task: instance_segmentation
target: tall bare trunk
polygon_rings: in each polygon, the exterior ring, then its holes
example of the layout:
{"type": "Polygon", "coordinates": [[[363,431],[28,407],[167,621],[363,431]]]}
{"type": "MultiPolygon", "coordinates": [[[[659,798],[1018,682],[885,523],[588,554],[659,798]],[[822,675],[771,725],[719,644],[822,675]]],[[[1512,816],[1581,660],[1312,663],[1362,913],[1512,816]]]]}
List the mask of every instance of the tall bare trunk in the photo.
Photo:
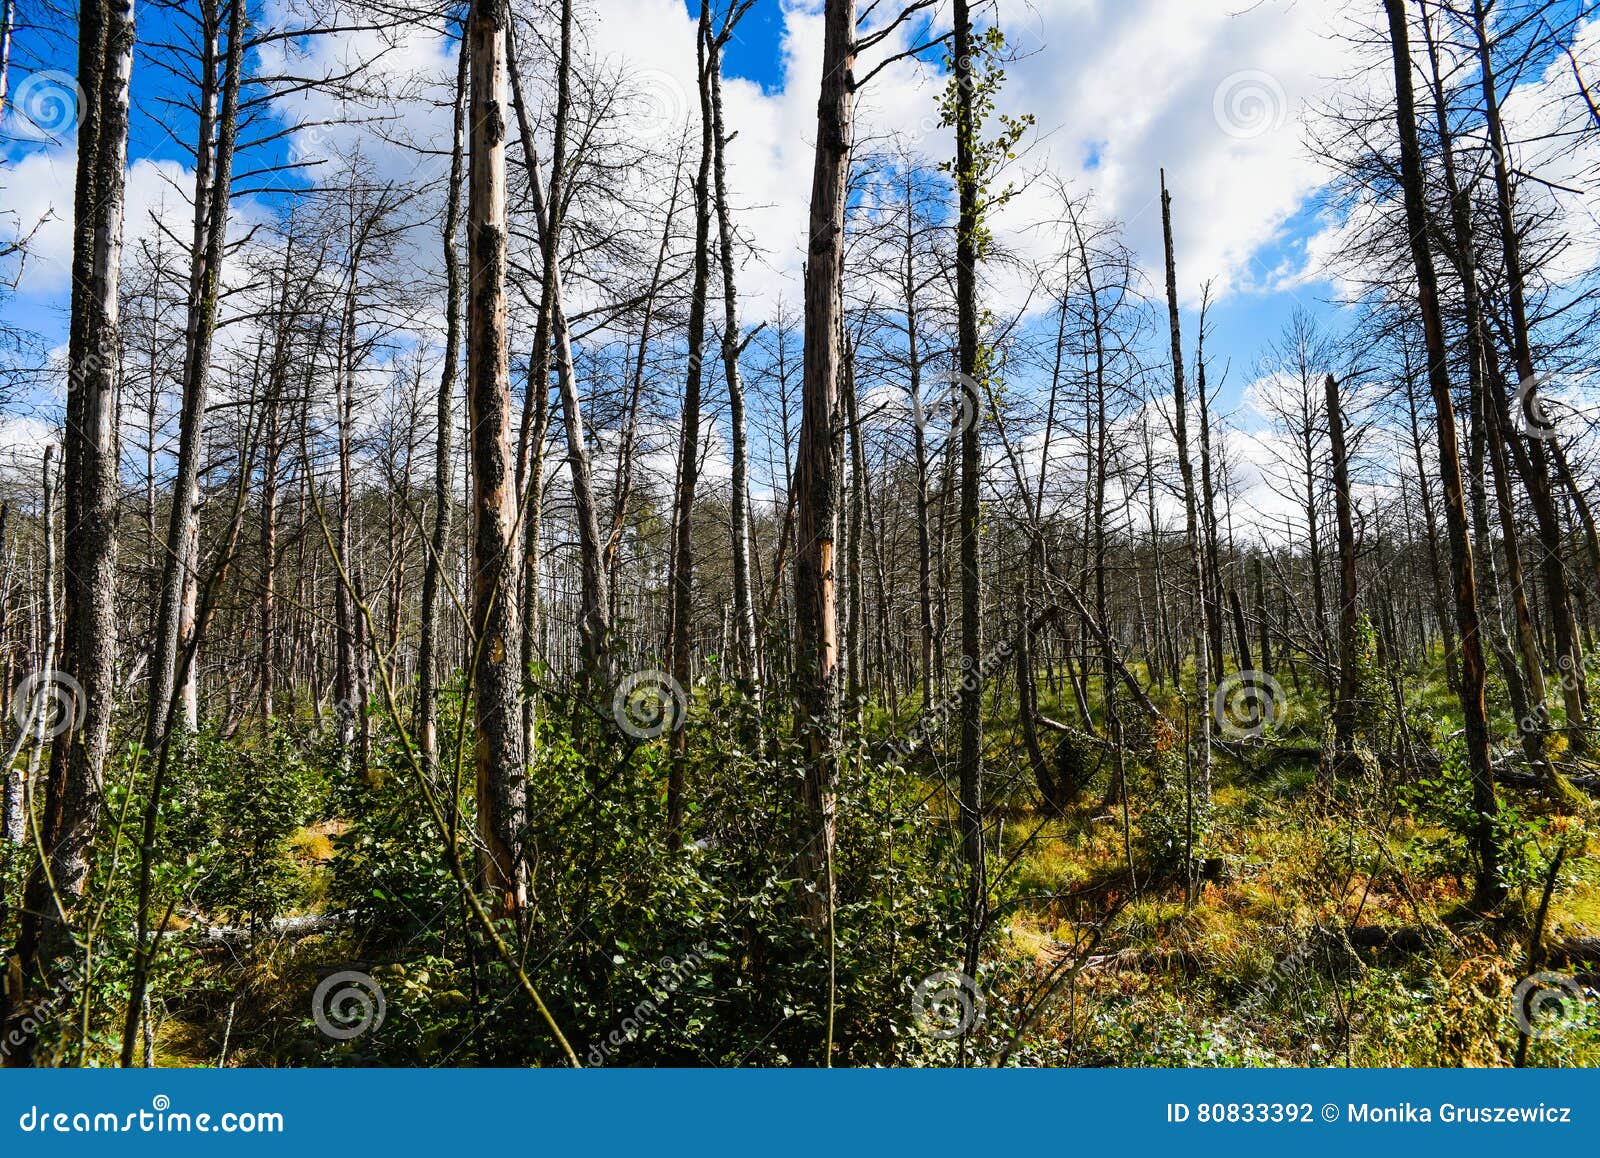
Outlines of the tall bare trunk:
{"type": "Polygon", "coordinates": [[[1330,436],[1332,475],[1338,546],[1340,611],[1339,628],[1339,664],[1337,692],[1334,704],[1335,743],[1334,768],[1347,765],[1354,746],[1357,719],[1359,686],[1357,661],[1358,609],[1356,546],[1353,522],[1345,423],[1337,378],[1329,372],[1324,379],[1326,415],[1330,436]]]}
{"type": "MultiPolygon", "coordinates": [[[[115,691],[118,415],[120,380],[119,298],[130,87],[134,42],[134,16],[131,0],[83,0],[79,18],[79,83],[83,87],[85,115],[79,130],[75,197],[67,417],[64,439],[64,599],[62,675],[75,680],[73,724],[53,743],[41,829],[45,865],[36,866],[28,882],[17,951],[23,994],[38,981],[38,960],[71,950],[66,938],[70,912],[88,885],[104,798],[104,774],[115,691]]],[[[9,987],[3,1029],[10,1030],[16,1010],[9,987]]]]}
{"type": "Polygon", "coordinates": [[[796,476],[795,663],[796,727],[808,757],[802,787],[800,870],[813,887],[805,893],[807,914],[813,925],[823,925],[831,912],[837,770],[835,753],[838,718],[838,646],[835,546],[837,530],[838,449],[835,434],[840,358],[846,181],[851,144],[855,22],[855,0],[825,0],[824,41],[806,261],[802,416],[796,476]]]}
{"type": "Polygon", "coordinates": [[[956,242],[956,292],[961,429],[960,511],[961,625],[964,676],[960,688],[959,710],[960,745],[958,763],[962,844],[968,875],[966,966],[970,975],[976,971],[979,935],[986,918],[987,893],[983,824],[984,802],[982,724],[982,612],[983,592],[980,531],[981,427],[980,360],[976,289],[980,219],[974,86],[972,32],[967,0],[954,0],[955,117],[955,177],[959,205],[956,242]]]}
{"type": "Polygon", "coordinates": [[[498,895],[501,911],[516,913],[526,904],[520,838],[525,808],[524,770],[517,703],[520,681],[516,600],[517,559],[505,291],[507,262],[505,138],[507,123],[505,59],[507,10],[504,0],[473,0],[468,17],[471,107],[470,166],[468,215],[469,269],[467,378],[475,518],[473,545],[473,677],[476,730],[475,747],[481,872],[484,885],[498,895]]]}
{"type": "Polygon", "coordinates": [[[714,180],[724,304],[722,357],[728,395],[731,432],[731,501],[734,612],[739,670],[759,695],[759,641],[756,630],[749,549],[749,521],[748,503],[749,473],[745,392],[739,369],[739,352],[742,347],[738,311],[734,256],[734,236],[726,183],[725,146],[728,139],[724,129],[721,81],[721,37],[713,46],[709,66],[713,119],[714,180]]]}
{"type": "MultiPolygon", "coordinates": [[[[695,218],[695,245],[688,322],[688,364],[679,418],[680,428],[679,457],[673,526],[673,552],[670,566],[672,606],[669,663],[671,677],[686,694],[691,684],[693,597],[693,514],[699,471],[700,416],[707,301],[709,289],[709,237],[712,209],[709,185],[715,142],[710,73],[713,68],[710,0],[701,0],[697,38],[697,73],[701,122],[700,159],[694,186],[695,218]]],[[[676,833],[683,824],[687,731],[679,728],[672,731],[667,803],[669,832],[676,833]]]]}
{"type": "Polygon", "coordinates": [[[1434,402],[1439,443],[1439,469],[1442,478],[1462,657],[1461,701],[1476,823],[1473,838],[1479,861],[1474,897],[1479,906],[1495,906],[1504,896],[1494,831],[1497,804],[1489,746],[1489,733],[1485,701],[1485,669],[1456,426],[1446,361],[1447,353],[1427,223],[1423,170],[1415,114],[1408,31],[1403,0],[1385,0],[1394,65],[1397,125],[1401,148],[1401,168],[1408,229],[1429,364],[1428,375],[1434,402]]]}
{"type": "MultiPolygon", "coordinates": [[[[1576,752],[1587,752],[1583,660],[1561,548],[1562,533],[1554,502],[1542,430],[1528,440],[1524,478],[1534,513],[1541,549],[1541,571],[1545,585],[1571,747],[1576,752]]],[[[1519,381],[1517,396],[1529,413],[1537,413],[1537,378],[1533,362],[1524,291],[1524,270],[1510,181],[1506,139],[1500,115],[1494,67],[1483,0],[1473,0],[1473,14],[1486,123],[1492,160],[1513,341],[1513,358],[1519,381]]],[[[1501,434],[1518,450],[1516,431],[1509,422],[1501,425],[1501,434]]],[[[1496,387],[1497,402],[1504,394],[1496,387]]]]}
{"type": "MultiPolygon", "coordinates": [[[[54,668],[57,634],[55,599],[57,565],[54,526],[54,446],[45,446],[41,478],[41,510],[40,521],[44,543],[40,625],[35,671],[48,671],[54,668]]],[[[32,808],[32,793],[48,723],[42,708],[45,701],[36,696],[30,706],[37,714],[33,719],[24,721],[24,728],[33,732],[31,738],[19,733],[18,742],[29,744],[27,760],[23,765],[12,764],[5,769],[4,812],[4,840],[14,846],[21,846],[27,838],[27,820],[32,808]]]]}
{"type": "MultiPolygon", "coordinates": [[[[445,278],[446,342],[436,403],[436,420],[433,501],[434,519],[424,572],[421,599],[417,712],[421,754],[430,768],[437,760],[436,682],[437,676],[436,640],[440,611],[439,586],[448,549],[452,509],[452,439],[461,338],[462,313],[459,238],[466,141],[466,111],[470,78],[469,41],[464,35],[459,50],[452,153],[442,244],[445,278]]],[[[535,592],[524,590],[523,599],[532,603],[535,592]]]]}
{"type": "MultiPolygon", "coordinates": [[[[178,652],[193,631],[199,558],[198,515],[198,478],[203,451],[212,344],[217,322],[221,267],[225,250],[245,34],[243,0],[230,0],[227,18],[227,50],[220,83],[220,114],[216,108],[219,87],[215,55],[223,21],[214,0],[202,5],[204,33],[191,258],[178,454],[163,564],[160,606],[145,729],[145,745],[153,751],[160,743],[173,693],[178,652]]],[[[191,664],[185,681],[183,723],[191,728],[196,665],[191,664]]]]}
{"type": "MultiPolygon", "coordinates": [[[[548,303],[543,300],[529,387],[541,395],[547,388],[549,356],[544,338],[552,334],[568,454],[568,464],[578,533],[582,582],[580,622],[585,682],[601,680],[608,646],[610,596],[590,462],[573,357],[571,335],[562,300],[559,246],[565,193],[567,123],[570,98],[572,8],[570,0],[563,0],[550,185],[547,198],[541,178],[530,122],[522,95],[520,73],[514,59],[509,62],[512,94],[544,263],[543,270],[548,303]],[[543,324],[547,308],[550,327],[543,324]]],[[[518,466],[542,459],[542,422],[535,422],[537,437],[525,438],[518,466]]],[[[538,490],[538,470],[531,467],[524,474],[530,497],[538,490]]],[[[527,575],[524,586],[532,588],[536,575],[527,575]]]]}
{"type": "MultiPolygon", "coordinates": [[[[1175,261],[1171,217],[1171,199],[1161,173],[1161,193],[1166,270],[1166,285],[1174,391],[1174,424],[1185,503],[1185,533],[1196,620],[1194,635],[1195,665],[1191,754],[1191,793],[1197,784],[1201,800],[1209,803],[1211,787],[1210,744],[1212,710],[1208,678],[1211,668],[1208,652],[1208,641],[1204,623],[1205,578],[1199,524],[1199,505],[1189,449],[1187,425],[1187,396],[1184,376],[1175,261]]],[[[1194,800],[1188,801],[1188,824],[1191,846],[1194,800]]]]}

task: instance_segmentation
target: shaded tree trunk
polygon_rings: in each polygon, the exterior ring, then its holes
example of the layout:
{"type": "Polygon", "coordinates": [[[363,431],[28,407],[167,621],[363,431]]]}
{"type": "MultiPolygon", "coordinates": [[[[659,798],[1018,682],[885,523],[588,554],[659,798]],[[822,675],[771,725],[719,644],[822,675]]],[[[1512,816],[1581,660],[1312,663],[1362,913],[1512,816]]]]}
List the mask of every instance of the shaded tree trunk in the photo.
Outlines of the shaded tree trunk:
{"type": "Polygon", "coordinates": [[[837,529],[838,448],[836,434],[842,310],[842,280],[847,173],[851,143],[856,21],[854,0],[824,0],[822,74],[808,227],[805,296],[802,414],[796,470],[795,655],[796,732],[807,757],[801,792],[800,872],[810,887],[801,894],[807,919],[815,927],[830,921],[837,779],[836,750],[838,722],[838,638],[835,546],[837,529]]]}
{"type": "Polygon", "coordinates": [[[1437,280],[1429,241],[1422,161],[1416,124],[1407,23],[1403,0],[1385,0],[1394,66],[1397,129],[1401,148],[1401,174],[1408,230],[1428,358],[1428,375],[1436,412],[1436,423],[1462,660],[1461,705],[1476,820],[1472,836],[1478,862],[1474,901],[1483,908],[1496,905],[1505,897],[1494,830],[1497,811],[1485,700],[1485,670],[1456,425],[1447,368],[1447,351],[1438,298],[1437,280]]]}
{"type": "Polygon", "coordinates": [[[1347,767],[1354,747],[1358,708],[1359,680],[1357,651],[1359,624],[1355,537],[1353,522],[1345,425],[1337,379],[1330,373],[1324,377],[1326,413],[1330,436],[1333,488],[1338,541],[1340,605],[1338,686],[1333,713],[1335,736],[1334,768],[1347,767]]]}
{"type": "MultiPolygon", "coordinates": [[[[462,303],[459,246],[462,186],[465,166],[467,102],[470,84],[469,41],[464,35],[458,50],[457,88],[454,109],[453,143],[442,238],[445,285],[446,341],[435,410],[436,418],[433,493],[433,524],[425,563],[421,596],[417,710],[420,752],[426,767],[433,768],[437,760],[436,682],[438,665],[436,637],[439,629],[441,576],[449,548],[449,531],[452,519],[452,466],[453,420],[461,346],[462,303]]],[[[536,601],[535,591],[523,591],[524,607],[536,601]]],[[[524,634],[524,648],[531,641],[524,634]]]]}
{"type": "MultiPolygon", "coordinates": [[[[1205,576],[1200,537],[1198,501],[1187,431],[1187,398],[1184,378],[1175,261],[1171,219],[1171,199],[1161,173],[1161,194],[1166,272],[1166,283],[1173,377],[1174,427],[1185,503],[1185,534],[1196,621],[1194,636],[1195,655],[1193,724],[1190,757],[1193,781],[1197,783],[1202,801],[1209,801],[1211,788],[1210,744],[1212,708],[1207,678],[1211,668],[1204,620],[1205,576]]],[[[1194,803],[1191,799],[1188,806],[1191,841],[1194,803]]]]}
{"type": "Polygon", "coordinates": [[[524,772],[516,701],[520,684],[517,647],[515,506],[510,441],[510,402],[505,293],[507,254],[505,141],[507,124],[505,63],[507,10],[503,0],[472,0],[467,27],[471,91],[468,227],[469,260],[467,377],[475,517],[473,543],[473,674],[480,867],[483,884],[496,894],[501,911],[515,914],[525,903],[520,836],[525,809],[524,772]]]}

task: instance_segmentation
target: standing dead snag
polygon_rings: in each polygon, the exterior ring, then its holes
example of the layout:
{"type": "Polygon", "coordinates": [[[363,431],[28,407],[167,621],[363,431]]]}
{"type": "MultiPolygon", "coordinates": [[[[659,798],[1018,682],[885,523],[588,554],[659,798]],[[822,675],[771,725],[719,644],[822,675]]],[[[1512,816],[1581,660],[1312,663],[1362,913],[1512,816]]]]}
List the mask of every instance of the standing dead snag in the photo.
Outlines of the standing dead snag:
{"type": "MultiPolygon", "coordinates": [[[[710,0],[701,0],[697,33],[697,83],[701,124],[699,165],[693,187],[695,208],[695,245],[688,322],[688,363],[680,415],[679,467],[676,488],[670,580],[671,597],[669,663],[671,677],[686,695],[692,683],[691,663],[693,596],[693,515],[699,472],[701,403],[709,274],[709,238],[712,209],[709,185],[714,146],[714,119],[709,70],[713,68],[710,0]]],[[[687,730],[680,728],[672,731],[667,797],[667,825],[670,838],[676,839],[684,817],[684,784],[687,760],[687,730]]]]}
{"type": "Polygon", "coordinates": [[[807,916],[814,926],[823,926],[829,915],[837,774],[835,751],[839,709],[837,596],[834,576],[839,448],[835,438],[840,363],[846,183],[851,142],[856,20],[854,0],[825,0],[821,88],[809,215],[805,287],[802,415],[796,471],[795,652],[796,731],[807,755],[802,791],[799,871],[813,889],[805,894],[807,916]]]}
{"type": "MultiPolygon", "coordinates": [[[[562,0],[555,119],[552,134],[551,178],[547,195],[541,179],[533,135],[514,52],[514,29],[507,25],[507,68],[542,259],[543,277],[539,315],[529,372],[529,399],[524,411],[518,462],[526,509],[523,519],[524,560],[521,570],[524,600],[537,600],[539,531],[542,497],[543,442],[549,418],[547,395],[552,338],[568,453],[568,463],[581,566],[582,602],[579,625],[584,681],[591,686],[603,681],[610,634],[610,594],[573,353],[572,337],[562,298],[560,244],[567,193],[567,130],[571,104],[572,8],[570,0],[562,0]]],[[[528,602],[523,620],[524,639],[520,661],[525,675],[531,678],[537,602],[528,602]]],[[[528,746],[533,743],[533,705],[525,702],[521,723],[528,746]]]]}
{"type": "MultiPolygon", "coordinates": [[[[960,538],[962,667],[968,675],[976,673],[982,660],[982,588],[979,497],[981,467],[979,375],[981,371],[976,294],[981,224],[979,203],[983,161],[975,155],[978,124],[975,116],[972,30],[967,0],[955,0],[953,53],[954,75],[955,180],[959,204],[956,243],[956,285],[959,410],[961,417],[959,534],[960,538]]],[[[959,798],[963,854],[968,874],[966,967],[969,975],[975,975],[987,893],[983,831],[983,789],[982,682],[964,677],[960,690],[959,798]]]]}
{"type": "MultiPolygon", "coordinates": [[[[163,562],[156,645],[145,733],[145,746],[153,751],[164,736],[180,647],[193,630],[199,559],[198,485],[210,379],[212,343],[217,327],[222,265],[225,249],[246,29],[244,0],[229,0],[227,22],[227,50],[220,83],[222,108],[217,112],[218,84],[215,56],[221,21],[219,5],[203,5],[206,43],[202,65],[199,126],[197,136],[193,225],[177,471],[163,562]]],[[[195,677],[192,669],[183,691],[185,699],[184,726],[191,729],[197,724],[194,714],[195,677]]]]}
{"type": "MultiPolygon", "coordinates": [[[[1501,410],[1501,432],[1517,460],[1534,513],[1541,554],[1541,572],[1545,585],[1560,685],[1566,714],[1568,742],[1575,753],[1585,753],[1588,748],[1582,650],[1561,548],[1562,533],[1553,494],[1544,437],[1530,437],[1524,453],[1512,423],[1504,420],[1504,393],[1495,373],[1489,374],[1495,406],[1501,410]]],[[[1525,296],[1525,273],[1513,201],[1505,131],[1501,118],[1494,66],[1487,26],[1487,8],[1482,0],[1474,0],[1472,17],[1492,166],[1511,325],[1511,345],[1518,382],[1516,397],[1527,415],[1540,414],[1537,393],[1539,382],[1533,363],[1525,296]]],[[[1542,702],[1535,707],[1542,716],[1544,709],[1542,702]]]]}
{"type": "Polygon", "coordinates": [[[1357,653],[1358,624],[1356,550],[1352,513],[1345,427],[1337,378],[1330,373],[1325,376],[1326,411],[1332,456],[1332,476],[1338,539],[1340,594],[1339,648],[1339,677],[1333,712],[1335,731],[1335,751],[1332,766],[1336,772],[1347,767],[1354,747],[1358,690],[1357,653]]]}
{"type": "MultiPolygon", "coordinates": [[[[464,37],[459,50],[451,161],[442,234],[442,252],[445,275],[446,341],[436,404],[433,519],[422,584],[418,657],[417,721],[420,753],[425,765],[432,769],[437,757],[436,691],[437,639],[440,614],[440,584],[447,554],[452,507],[452,431],[461,337],[461,283],[459,253],[461,194],[466,145],[466,108],[469,84],[469,54],[464,37]]],[[[523,599],[534,600],[535,593],[527,590],[523,599]]]]}
{"type": "Polygon", "coordinates": [[[498,895],[502,911],[514,914],[524,906],[525,890],[519,845],[525,807],[518,693],[515,509],[510,438],[510,400],[505,291],[507,261],[506,178],[506,0],[472,0],[464,49],[470,52],[471,124],[469,195],[468,392],[475,529],[473,540],[473,655],[470,675],[474,691],[478,824],[482,842],[481,869],[484,885],[498,895]]]}
{"type": "Polygon", "coordinates": [[[728,200],[724,150],[731,137],[725,134],[721,88],[721,51],[733,30],[733,23],[754,0],[745,0],[728,18],[712,45],[708,67],[713,118],[714,186],[724,303],[724,324],[722,349],[731,431],[731,500],[733,586],[736,644],[740,673],[749,680],[759,703],[760,685],[760,646],[757,634],[749,553],[750,519],[748,508],[749,468],[745,393],[739,370],[739,356],[744,344],[740,337],[734,255],[734,232],[728,200]]]}
{"type": "MultiPolygon", "coordinates": [[[[43,860],[30,875],[17,947],[17,970],[25,991],[38,980],[38,961],[66,937],[69,908],[83,895],[94,863],[115,686],[116,615],[118,411],[120,380],[119,294],[134,20],[131,0],[84,0],[79,15],[79,75],[85,113],[79,128],[75,192],[67,418],[64,437],[64,608],[61,674],[78,682],[72,694],[78,725],[57,738],[52,749],[41,826],[43,860]]],[[[0,1030],[8,1030],[16,1009],[10,986],[0,1030]]]]}
{"type": "Polygon", "coordinates": [[[1478,863],[1474,902],[1482,908],[1497,905],[1506,894],[1499,872],[1494,830],[1497,804],[1489,747],[1489,732],[1485,701],[1485,667],[1479,623],[1471,543],[1468,536],[1459,447],[1446,360],[1447,352],[1428,230],[1421,155],[1416,124],[1408,31],[1403,0],[1385,0],[1394,68],[1397,126],[1401,149],[1401,176],[1409,237],[1428,358],[1428,377],[1435,407],[1439,446],[1439,468],[1443,484],[1462,661],[1461,701],[1476,823],[1474,834],[1478,863]]]}
{"type": "Polygon", "coordinates": [[[1204,625],[1205,581],[1199,523],[1200,511],[1189,448],[1187,426],[1187,399],[1184,375],[1171,214],[1171,199],[1165,185],[1163,171],[1160,179],[1167,296],[1173,378],[1174,427],[1185,503],[1185,535],[1196,620],[1194,635],[1194,697],[1192,741],[1190,745],[1187,812],[1188,854],[1191,888],[1193,883],[1193,854],[1194,794],[1197,781],[1202,802],[1209,803],[1211,786],[1210,743],[1212,709],[1208,676],[1211,669],[1207,633],[1204,625]]]}

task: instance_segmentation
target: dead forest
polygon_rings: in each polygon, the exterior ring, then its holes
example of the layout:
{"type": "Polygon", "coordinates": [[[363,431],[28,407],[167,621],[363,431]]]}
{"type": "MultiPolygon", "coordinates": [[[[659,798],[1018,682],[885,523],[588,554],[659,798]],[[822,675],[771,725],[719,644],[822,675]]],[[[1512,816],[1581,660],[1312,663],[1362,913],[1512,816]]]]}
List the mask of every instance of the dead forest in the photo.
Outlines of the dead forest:
{"type": "Polygon", "coordinates": [[[750,116],[749,41],[772,0],[687,0],[693,51],[675,75],[633,68],[608,45],[607,0],[150,0],[0,0],[0,417],[15,446],[0,458],[1,1064],[8,1066],[786,1066],[1585,1065],[1600,1062],[1600,652],[1600,215],[1600,16],[1569,0],[1371,0],[1340,6],[1338,83],[1291,109],[1270,74],[1216,100],[1216,132],[1248,140],[1276,116],[1322,174],[1315,279],[1276,273],[1246,291],[1196,256],[1199,218],[1177,167],[1137,173],[1144,210],[1121,220],[1096,189],[1121,175],[1052,164],[1048,136],[1074,109],[1018,105],[1016,71],[1050,55],[1009,0],[817,0],[805,8],[807,122],[777,129],[750,116]],[[810,180],[791,255],[768,245],[743,148],[773,130],[803,137],[810,180]],[[26,278],[58,224],[67,272],[53,313],[24,307],[26,278]],[[65,158],[48,215],[19,210],[29,151],[65,158]],[[157,136],[168,150],[159,209],[134,178],[157,136]],[[1285,303],[1267,326],[1243,326],[1230,302],[1252,292],[1285,303]],[[891,89],[922,118],[885,129],[868,112],[891,89]]]}

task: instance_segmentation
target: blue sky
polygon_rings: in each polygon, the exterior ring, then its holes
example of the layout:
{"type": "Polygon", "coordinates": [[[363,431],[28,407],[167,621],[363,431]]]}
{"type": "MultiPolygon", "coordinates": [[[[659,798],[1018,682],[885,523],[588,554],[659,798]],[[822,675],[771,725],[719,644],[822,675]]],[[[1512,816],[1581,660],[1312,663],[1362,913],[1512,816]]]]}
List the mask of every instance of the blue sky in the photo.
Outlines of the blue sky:
{"type": "MultiPolygon", "coordinates": [[[[1298,306],[1341,323],[1316,255],[1329,244],[1337,225],[1318,212],[1323,173],[1304,146],[1304,110],[1338,89],[1355,58],[1341,36],[1352,9],[1338,0],[1038,0],[980,10],[980,20],[998,19],[1020,57],[1009,69],[1000,107],[1038,120],[1024,162],[1061,172],[1105,214],[1121,220],[1154,292],[1160,292],[1157,172],[1166,166],[1173,194],[1186,345],[1192,352],[1199,287],[1209,278],[1216,284],[1209,342],[1213,384],[1229,369],[1222,406],[1229,407],[1252,377],[1258,355],[1298,306]]],[[[741,290],[748,322],[770,309],[779,294],[796,299],[821,41],[816,0],[757,0],[727,53],[729,122],[740,135],[730,149],[730,175],[742,227],[762,251],[763,261],[747,265],[741,290]]],[[[5,307],[8,319],[57,340],[63,331],[65,283],[49,269],[64,265],[64,218],[70,213],[70,143],[13,139],[0,146],[5,196],[22,222],[53,211],[55,224],[42,233],[32,277],[5,307]]],[[[694,7],[682,0],[601,0],[585,20],[585,50],[636,75],[660,106],[691,115],[694,7]]],[[[185,184],[187,155],[173,135],[192,136],[193,126],[156,101],[166,81],[142,50],[135,71],[135,117],[130,148],[130,237],[166,183],[185,184]]],[[[940,80],[931,68],[904,61],[881,73],[861,96],[859,135],[908,129],[935,160],[949,153],[947,138],[930,120],[940,80]]],[[[73,46],[64,38],[48,43],[33,37],[18,41],[13,82],[40,69],[71,70],[73,46]]],[[[1022,246],[1039,202],[1026,189],[996,223],[1022,246]]],[[[142,41],[160,40],[171,17],[149,5],[140,9],[142,41]]],[[[396,68],[445,63],[447,47],[437,43],[414,48],[396,68]]],[[[883,53],[907,46],[899,35],[862,60],[862,73],[883,53]]]]}

